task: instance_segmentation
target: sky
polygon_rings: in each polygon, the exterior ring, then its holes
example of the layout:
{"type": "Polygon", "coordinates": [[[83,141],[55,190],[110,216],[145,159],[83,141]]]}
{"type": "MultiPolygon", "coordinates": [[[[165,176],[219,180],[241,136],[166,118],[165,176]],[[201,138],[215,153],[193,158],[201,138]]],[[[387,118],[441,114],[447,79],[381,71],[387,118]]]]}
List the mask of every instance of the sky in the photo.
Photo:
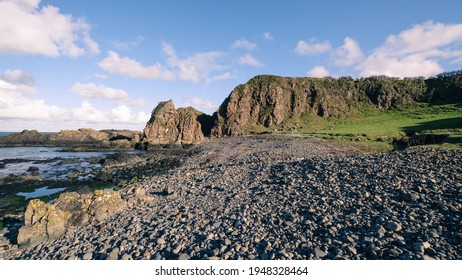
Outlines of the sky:
{"type": "Polygon", "coordinates": [[[382,75],[397,77],[433,76],[442,72],[462,69],[462,0],[421,1],[404,0],[350,1],[303,1],[197,0],[193,1],[103,0],[93,1],[57,0],[0,0],[0,131],[19,131],[31,129],[48,132],[85,127],[100,129],[112,128],[142,130],[158,102],[173,99],[176,108],[190,106],[211,115],[235,87],[260,74],[296,77],[332,77],[351,76],[355,78],[382,75]]]}

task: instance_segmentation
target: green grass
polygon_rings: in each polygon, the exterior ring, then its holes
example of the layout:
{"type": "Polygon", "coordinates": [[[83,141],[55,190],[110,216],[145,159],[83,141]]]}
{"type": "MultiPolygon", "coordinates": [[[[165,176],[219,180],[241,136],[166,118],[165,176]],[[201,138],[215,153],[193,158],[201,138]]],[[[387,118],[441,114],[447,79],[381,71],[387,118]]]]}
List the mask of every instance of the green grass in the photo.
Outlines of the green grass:
{"type": "Polygon", "coordinates": [[[391,143],[393,139],[401,139],[407,135],[409,136],[415,133],[422,134],[434,134],[447,136],[442,142],[431,146],[452,149],[462,150],[462,104],[451,104],[437,105],[422,104],[403,110],[377,111],[371,111],[367,113],[359,113],[353,116],[337,119],[325,119],[314,116],[307,116],[300,118],[290,119],[280,126],[285,128],[284,133],[287,133],[295,128],[293,133],[310,135],[322,138],[343,141],[354,141],[370,147],[375,150],[386,150],[394,148],[391,143]]]}

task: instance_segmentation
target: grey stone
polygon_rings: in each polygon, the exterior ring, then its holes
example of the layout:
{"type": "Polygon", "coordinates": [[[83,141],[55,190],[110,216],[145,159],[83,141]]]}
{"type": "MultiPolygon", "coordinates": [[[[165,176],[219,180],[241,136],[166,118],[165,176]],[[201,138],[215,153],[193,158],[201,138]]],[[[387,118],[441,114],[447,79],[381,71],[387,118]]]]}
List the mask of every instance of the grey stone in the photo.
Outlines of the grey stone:
{"type": "Polygon", "coordinates": [[[318,247],[317,246],[314,250],[314,253],[317,258],[325,258],[323,257],[327,256],[327,252],[326,252],[322,250],[318,247]]]}
{"type": "Polygon", "coordinates": [[[389,230],[397,232],[401,230],[402,228],[401,224],[400,224],[397,222],[394,221],[392,222],[391,223],[387,225],[386,229],[389,230]]]}
{"type": "Polygon", "coordinates": [[[92,252],[88,252],[84,254],[82,258],[84,260],[88,260],[92,259],[93,255],[93,254],[92,252]]]}

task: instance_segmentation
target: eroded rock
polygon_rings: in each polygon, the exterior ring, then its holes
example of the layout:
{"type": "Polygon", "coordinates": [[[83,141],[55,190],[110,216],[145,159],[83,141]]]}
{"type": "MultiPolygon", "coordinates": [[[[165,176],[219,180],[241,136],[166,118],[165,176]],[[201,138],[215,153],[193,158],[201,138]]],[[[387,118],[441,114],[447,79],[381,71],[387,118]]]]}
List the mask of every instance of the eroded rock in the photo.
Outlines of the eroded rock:
{"type": "Polygon", "coordinates": [[[52,204],[48,204],[38,199],[31,200],[25,212],[25,225],[19,229],[17,241],[19,245],[26,245],[33,246],[48,240],[53,240],[63,235],[68,227],[84,225],[93,219],[100,222],[122,210],[127,206],[127,202],[121,198],[121,193],[114,191],[96,190],[93,194],[80,194],[73,192],[61,194],[57,200],[52,204]]]}

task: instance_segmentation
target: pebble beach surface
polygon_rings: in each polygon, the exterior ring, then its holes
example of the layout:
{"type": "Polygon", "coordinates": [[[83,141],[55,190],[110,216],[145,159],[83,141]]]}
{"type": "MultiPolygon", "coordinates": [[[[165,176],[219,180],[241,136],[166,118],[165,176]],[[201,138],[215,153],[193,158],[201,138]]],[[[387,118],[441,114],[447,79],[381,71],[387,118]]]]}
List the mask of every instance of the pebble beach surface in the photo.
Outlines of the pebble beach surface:
{"type": "Polygon", "coordinates": [[[170,171],[132,184],[145,190],[155,199],[126,209],[100,223],[94,222],[84,226],[69,228],[66,234],[58,239],[27,248],[13,246],[2,254],[4,259],[244,259],[456,259],[462,259],[461,209],[462,205],[462,152],[418,148],[382,153],[367,154],[347,143],[329,142],[313,138],[264,136],[211,139],[196,147],[183,158],[181,166],[170,171]]]}

